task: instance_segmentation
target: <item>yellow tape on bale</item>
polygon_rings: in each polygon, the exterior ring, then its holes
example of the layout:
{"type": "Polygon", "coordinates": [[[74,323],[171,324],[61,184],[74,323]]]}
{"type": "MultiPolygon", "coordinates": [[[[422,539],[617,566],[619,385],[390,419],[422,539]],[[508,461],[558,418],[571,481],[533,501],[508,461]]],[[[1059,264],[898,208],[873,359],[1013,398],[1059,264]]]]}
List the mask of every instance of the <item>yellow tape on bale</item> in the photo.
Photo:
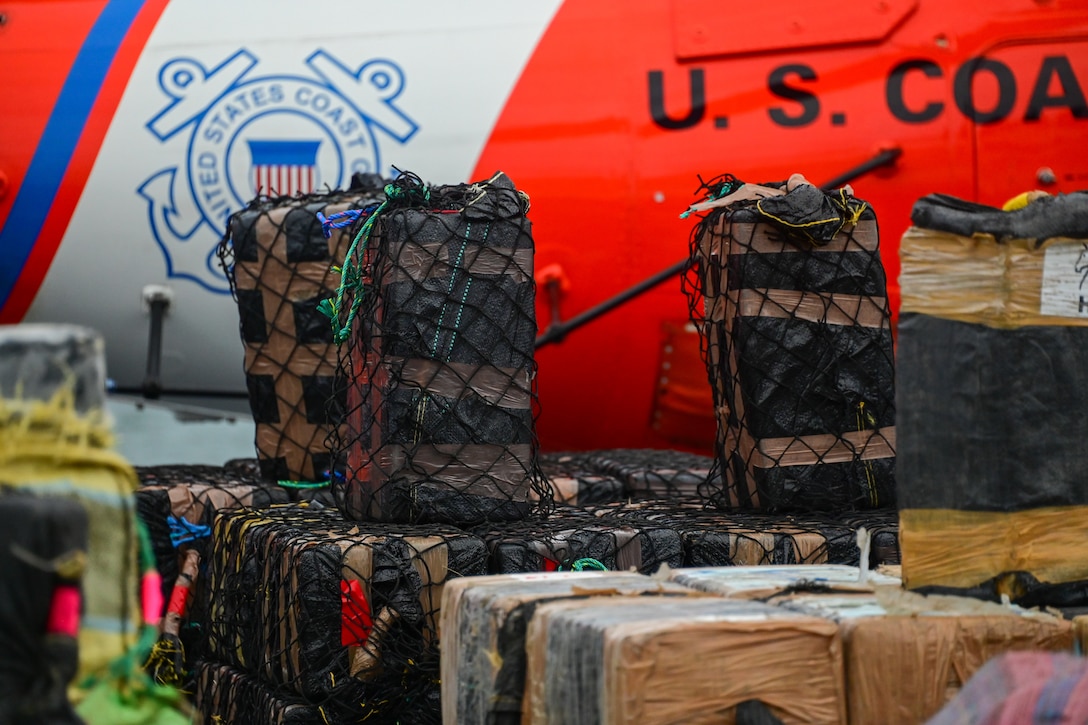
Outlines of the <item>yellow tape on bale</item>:
{"type": "Polygon", "coordinates": [[[903,235],[900,247],[901,270],[899,279],[902,292],[901,313],[916,313],[1003,329],[1035,325],[1088,326],[1088,295],[1080,297],[1080,288],[1088,289],[1083,273],[1088,271],[1088,240],[1053,238],[1041,244],[1033,239],[1011,239],[999,243],[992,235],[982,234],[967,237],[945,232],[911,227],[903,235]]]}
{"type": "MultiPolygon", "coordinates": [[[[143,620],[140,603],[138,540],[133,493],[139,483],[133,468],[112,448],[112,435],[101,410],[82,415],[75,411],[73,390],[64,387],[49,401],[0,399],[0,483],[30,490],[39,495],[77,499],[87,510],[89,522],[89,551],[83,581],[83,606],[78,638],[80,669],[76,682],[105,670],[111,662],[127,653],[137,643],[143,620]]],[[[80,693],[72,692],[73,699],[78,699],[80,693]]]]}
{"type": "Polygon", "coordinates": [[[906,509],[900,511],[900,545],[902,553],[902,577],[905,585],[912,589],[934,585],[962,588],[974,587],[1006,572],[1028,572],[1042,582],[1061,583],[1088,579],[1088,506],[1056,506],[1018,511],[1006,512],[941,509],[906,509]]]}

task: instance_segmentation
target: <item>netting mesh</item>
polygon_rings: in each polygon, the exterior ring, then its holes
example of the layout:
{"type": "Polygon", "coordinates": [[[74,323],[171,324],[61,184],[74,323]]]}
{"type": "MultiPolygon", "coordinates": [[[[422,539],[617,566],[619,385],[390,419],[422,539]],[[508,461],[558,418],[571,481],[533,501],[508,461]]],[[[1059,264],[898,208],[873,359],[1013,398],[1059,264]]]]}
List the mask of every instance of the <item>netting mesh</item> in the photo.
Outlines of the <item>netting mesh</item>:
{"type": "Polygon", "coordinates": [[[676,568],[682,564],[682,550],[680,538],[676,531],[654,521],[618,520],[605,515],[598,516],[583,508],[560,506],[546,519],[533,519],[512,523],[477,527],[472,531],[487,544],[490,557],[490,572],[504,574],[580,569],[584,565],[612,570],[626,571],[631,569],[651,575],[663,564],[676,568]]]}
{"type": "Polygon", "coordinates": [[[693,322],[699,326],[718,418],[717,469],[703,492],[719,508],[741,508],[771,511],[837,511],[894,506],[894,383],[893,348],[885,274],[880,259],[877,220],[870,206],[844,190],[827,194],[810,185],[780,184],[754,188],[729,177],[704,185],[713,201],[690,238],[692,263],[684,279],[693,322]]]}
{"type": "Polygon", "coordinates": [[[224,513],[216,520],[209,578],[209,650],[214,660],[260,678],[271,686],[318,710],[326,722],[438,722],[439,668],[437,618],[443,584],[451,577],[486,574],[487,551],[480,539],[453,528],[434,525],[419,527],[348,521],[336,510],[300,505],[224,513]]]}
{"type": "Polygon", "coordinates": [[[600,517],[637,526],[651,525],[672,530],[678,534],[683,548],[682,566],[691,567],[808,564],[839,564],[859,566],[861,551],[858,545],[858,530],[864,527],[870,537],[869,565],[873,567],[898,564],[900,559],[897,535],[897,515],[893,509],[839,514],[776,515],[742,511],[722,512],[701,509],[698,504],[681,504],[653,501],[595,506],[591,510],[600,517]]]}
{"type": "Polygon", "coordinates": [[[572,506],[621,501],[627,498],[626,486],[621,479],[611,474],[602,472],[592,464],[593,453],[575,452],[541,453],[539,460],[542,473],[547,480],[552,491],[555,502],[572,506]]]}
{"type": "Polygon", "coordinates": [[[661,501],[701,502],[699,488],[705,483],[714,464],[714,458],[681,451],[649,449],[608,449],[585,452],[553,452],[540,454],[540,466],[552,489],[556,502],[582,506],[628,500],[653,499],[661,501]]]}
{"type": "Polygon", "coordinates": [[[203,571],[211,549],[211,528],[218,512],[243,508],[259,508],[290,501],[294,495],[292,491],[247,475],[238,475],[231,469],[202,465],[136,467],[141,485],[135,493],[136,511],[147,530],[157,569],[161,577],[163,606],[160,641],[148,663],[149,670],[161,682],[168,684],[185,684],[190,678],[194,665],[205,653],[205,627],[206,619],[203,571]]]}
{"type": "Polygon", "coordinates": [[[299,700],[274,690],[255,678],[227,665],[204,662],[197,669],[196,685],[193,691],[193,703],[198,715],[194,720],[194,725],[221,725],[225,723],[266,723],[270,725],[309,725],[322,722],[321,715],[317,709],[299,700]]]}
{"type": "Polygon", "coordinates": [[[350,240],[346,228],[362,209],[375,207],[380,200],[382,182],[378,177],[355,175],[351,190],[286,197],[256,197],[246,208],[232,216],[218,253],[239,311],[241,337],[245,348],[244,368],[256,431],[256,447],[263,477],[273,480],[316,481],[326,479],[333,466],[324,441],[343,416],[343,401],[335,398],[337,355],[328,319],[319,312],[318,305],[332,294],[339,281],[332,267],[334,260],[343,259],[350,240]]]}
{"type": "Polygon", "coordinates": [[[345,340],[340,357],[341,398],[348,404],[344,430],[333,430],[332,447],[346,464],[345,513],[357,519],[420,523],[431,521],[466,524],[489,520],[515,520],[548,507],[552,496],[536,465],[535,325],[532,235],[527,217],[528,198],[501,172],[484,183],[429,187],[408,173],[386,187],[386,202],[358,226],[344,265],[340,295],[328,305],[337,339],[345,340]]]}

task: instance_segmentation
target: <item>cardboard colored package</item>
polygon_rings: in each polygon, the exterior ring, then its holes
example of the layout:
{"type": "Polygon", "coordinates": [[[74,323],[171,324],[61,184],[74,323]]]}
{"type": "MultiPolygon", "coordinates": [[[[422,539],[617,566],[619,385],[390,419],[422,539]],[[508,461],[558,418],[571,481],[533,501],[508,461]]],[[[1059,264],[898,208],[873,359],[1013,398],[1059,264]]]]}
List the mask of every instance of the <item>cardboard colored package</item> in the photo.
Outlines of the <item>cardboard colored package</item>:
{"type": "Polygon", "coordinates": [[[443,593],[442,612],[442,657],[443,721],[450,725],[489,725],[521,722],[526,670],[525,649],[526,630],[535,610],[543,604],[560,600],[591,597],[684,596],[694,594],[690,589],[631,572],[567,572],[501,575],[455,579],[448,583],[443,593]]]}
{"type": "Polygon", "coordinates": [[[654,725],[660,723],[735,723],[738,708],[757,706],[786,723],[846,723],[841,637],[833,622],[756,602],[710,597],[686,599],[654,598],[593,598],[539,606],[529,626],[526,642],[527,676],[525,723],[536,725],[559,723],[654,725]]]}
{"type": "Polygon", "coordinates": [[[960,597],[919,595],[896,587],[877,587],[872,594],[796,594],[772,599],[774,605],[826,619],[839,625],[843,644],[849,717],[851,724],[905,725],[924,722],[935,714],[990,659],[1004,652],[1023,650],[1069,651],[1074,643],[1073,623],[1048,614],[960,597]]]}

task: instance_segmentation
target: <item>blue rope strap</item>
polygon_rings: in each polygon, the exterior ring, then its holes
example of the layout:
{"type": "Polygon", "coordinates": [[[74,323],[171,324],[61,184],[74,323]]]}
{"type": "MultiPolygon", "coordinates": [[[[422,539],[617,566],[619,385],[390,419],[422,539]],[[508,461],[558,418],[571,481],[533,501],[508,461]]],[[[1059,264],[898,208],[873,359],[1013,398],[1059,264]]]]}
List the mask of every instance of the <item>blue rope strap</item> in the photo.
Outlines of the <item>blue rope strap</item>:
{"type": "Polygon", "coordinates": [[[211,528],[207,526],[193,524],[184,519],[171,515],[167,517],[167,522],[170,528],[170,536],[171,544],[176,548],[185,543],[189,543],[198,539],[210,537],[211,533],[211,528]]]}

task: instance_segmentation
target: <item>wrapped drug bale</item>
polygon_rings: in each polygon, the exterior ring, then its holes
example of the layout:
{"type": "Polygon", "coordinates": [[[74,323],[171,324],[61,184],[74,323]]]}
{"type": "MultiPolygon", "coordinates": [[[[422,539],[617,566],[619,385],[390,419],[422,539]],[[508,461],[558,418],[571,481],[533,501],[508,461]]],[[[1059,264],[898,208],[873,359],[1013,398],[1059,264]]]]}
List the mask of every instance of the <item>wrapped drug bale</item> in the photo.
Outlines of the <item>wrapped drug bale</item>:
{"type": "Polygon", "coordinates": [[[912,589],[969,593],[996,600],[1003,594],[1025,605],[1083,606],[1088,603],[1088,559],[1081,554],[1088,536],[1087,495],[1088,451],[1082,443],[1088,436],[1088,301],[1088,262],[1088,192],[1039,199],[1019,211],[1006,212],[934,194],[917,201],[901,245],[903,305],[899,328],[899,424],[901,444],[899,499],[904,582],[912,589]]]}
{"type": "Polygon", "coordinates": [[[260,680],[227,665],[205,662],[198,666],[197,685],[194,692],[193,703],[196,715],[193,721],[194,725],[219,725],[223,723],[263,723],[269,725],[309,725],[313,723],[328,722],[317,707],[310,706],[303,701],[271,688],[260,680]]]}
{"type": "Polygon", "coordinates": [[[615,476],[599,472],[592,462],[592,453],[572,452],[556,452],[539,455],[540,468],[552,491],[553,498],[556,503],[574,506],[621,501],[625,499],[627,494],[624,482],[615,476]]]}
{"type": "Polygon", "coordinates": [[[878,586],[871,595],[804,593],[775,597],[774,605],[836,622],[840,629],[845,662],[847,703],[851,723],[880,723],[890,725],[926,722],[990,659],[1004,652],[1023,650],[1069,651],[1073,643],[1073,624],[1050,614],[951,596],[921,596],[897,587],[878,586]]]}
{"type": "Polygon", "coordinates": [[[841,643],[834,623],[756,602],[713,598],[592,598],[539,605],[529,625],[526,640],[527,678],[524,722],[604,724],[705,723],[735,722],[739,707],[755,705],[784,723],[846,723],[841,643]]]}
{"type": "Polygon", "coordinates": [[[766,601],[777,594],[809,591],[822,593],[831,592],[838,594],[870,594],[878,586],[901,586],[900,578],[856,567],[841,565],[804,565],[800,566],[727,566],[696,569],[686,568],[670,572],[669,580],[696,590],[736,599],[760,599],[766,601]]]}
{"type": "Polygon", "coordinates": [[[858,531],[864,527],[869,538],[868,563],[871,568],[899,563],[896,511],[869,511],[837,516],[828,514],[780,515],[745,512],[705,511],[693,506],[677,507],[673,504],[647,501],[627,504],[595,507],[595,514],[632,522],[645,521],[676,531],[680,536],[684,551],[684,567],[748,566],[807,564],[831,564],[857,566],[861,563],[861,551],[858,546],[858,531]]]}
{"type": "Polygon", "coordinates": [[[1065,653],[1015,652],[1000,655],[991,660],[976,673],[956,696],[929,721],[929,725],[1014,725],[1031,722],[1088,722],[1088,659],[1065,653]]]}
{"type": "Polygon", "coordinates": [[[0,489],[0,722],[15,725],[81,723],[68,701],[67,690],[79,668],[77,639],[82,597],[82,581],[88,554],[88,523],[86,513],[78,501],[42,497],[2,485],[0,489]]]}
{"type": "Polygon", "coordinates": [[[536,509],[546,509],[552,498],[536,463],[533,244],[527,213],[528,199],[501,171],[486,181],[473,184],[425,187],[417,178],[405,173],[387,188],[388,200],[362,228],[345,262],[343,294],[330,304],[336,336],[348,342],[341,351],[342,376],[348,387],[347,431],[335,447],[346,461],[345,514],[356,519],[422,523],[432,521],[460,524],[521,519],[536,509]]]}
{"type": "Polygon", "coordinates": [[[481,540],[455,529],[438,526],[419,527],[366,524],[345,520],[339,511],[294,505],[221,513],[215,522],[210,570],[209,648],[212,658],[295,692],[311,706],[320,707],[329,721],[358,720],[369,714],[384,722],[438,711],[438,618],[443,584],[452,577],[485,574],[486,552],[481,540]]]}
{"type": "Polygon", "coordinates": [[[504,524],[483,525],[473,529],[473,533],[485,542],[489,552],[489,571],[493,574],[506,574],[564,570],[570,570],[583,560],[589,560],[610,570],[626,571],[632,569],[644,574],[653,574],[663,563],[675,568],[683,564],[683,552],[679,535],[673,529],[655,522],[613,519],[595,516],[578,509],[560,507],[547,519],[532,519],[504,524]]]}
{"type": "Polygon", "coordinates": [[[794,176],[786,183],[761,186],[729,180],[707,186],[714,200],[698,207],[707,213],[692,232],[692,268],[686,276],[693,322],[702,330],[705,356],[718,415],[717,470],[707,486],[707,497],[717,507],[785,511],[838,511],[894,505],[895,433],[893,346],[885,274],[880,258],[877,219],[870,205],[852,196],[848,188],[826,193],[794,176]]]}
{"type": "Polygon", "coordinates": [[[521,722],[526,671],[525,640],[527,627],[537,607],[544,603],[576,598],[611,596],[624,597],[660,595],[685,596],[692,592],[679,585],[659,581],[631,572],[563,572],[462,578],[451,581],[444,589],[442,607],[442,697],[444,722],[462,725],[499,725],[521,722]]]}
{"type": "Polygon", "coordinates": [[[318,310],[318,305],[332,294],[339,281],[331,267],[344,256],[350,242],[349,225],[362,211],[378,206],[383,182],[376,176],[355,175],[350,190],[306,194],[302,196],[256,197],[246,208],[232,215],[218,252],[238,308],[240,334],[245,349],[244,364],[252,414],[256,425],[255,443],[263,477],[272,480],[319,481],[334,467],[324,442],[343,416],[343,399],[335,400],[337,353],[327,319],[318,310]]]}

